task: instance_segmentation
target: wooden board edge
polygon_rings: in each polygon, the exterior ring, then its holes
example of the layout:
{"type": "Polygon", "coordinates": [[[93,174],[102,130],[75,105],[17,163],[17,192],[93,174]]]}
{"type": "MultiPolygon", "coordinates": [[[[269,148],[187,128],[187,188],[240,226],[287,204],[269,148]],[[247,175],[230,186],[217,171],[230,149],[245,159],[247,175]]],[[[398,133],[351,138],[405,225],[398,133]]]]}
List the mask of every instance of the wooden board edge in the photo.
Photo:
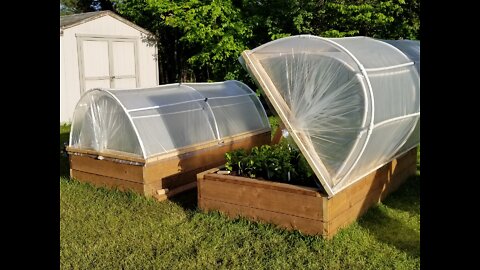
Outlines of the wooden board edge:
{"type": "Polygon", "coordinates": [[[153,197],[159,201],[164,201],[173,197],[179,194],[195,188],[197,187],[197,182],[191,182],[191,183],[184,185],[181,186],[174,189],[170,190],[165,194],[160,194],[162,195],[157,194],[153,194],[153,197]]]}
{"type": "Polygon", "coordinates": [[[306,187],[277,182],[264,180],[253,179],[245,177],[227,175],[223,175],[211,173],[208,173],[203,175],[204,178],[211,181],[227,182],[236,184],[240,185],[244,185],[254,187],[260,187],[266,189],[273,189],[281,191],[300,194],[308,196],[319,197],[323,197],[323,194],[319,193],[318,189],[311,187],[306,187]]]}
{"type": "Polygon", "coordinates": [[[150,157],[146,159],[146,163],[151,163],[156,161],[165,159],[172,158],[193,152],[199,151],[211,148],[217,146],[222,146],[226,144],[231,144],[235,142],[254,137],[268,136],[270,142],[271,136],[271,128],[266,128],[257,130],[242,133],[232,136],[226,137],[221,140],[217,140],[206,142],[201,143],[176,149],[172,151],[154,156],[150,157]]]}
{"type": "Polygon", "coordinates": [[[311,235],[323,235],[323,229],[324,221],[292,216],[287,214],[270,211],[264,209],[260,209],[209,199],[203,198],[200,209],[205,212],[217,211],[227,215],[231,218],[236,218],[240,217],[266,224],[269,223],[274,225],[278,228],[290,230],[297,230],[304,234],[311,235]]]}
{"type": "Polygon", "coordinates": [[[125,160],[145,164],[146,160],[143,158],[136,155],[131,154],[124,152],[112,151],[114,150],[105,151],[101,152],[93,150],[87,149],[82,149],[69,146],[68,147],[67,145],[66,150],[69,155],[75,154],[82,155],[91,155],[95,157],[101,156],[105,158],[105,159],[120,160],[125,160]]]}

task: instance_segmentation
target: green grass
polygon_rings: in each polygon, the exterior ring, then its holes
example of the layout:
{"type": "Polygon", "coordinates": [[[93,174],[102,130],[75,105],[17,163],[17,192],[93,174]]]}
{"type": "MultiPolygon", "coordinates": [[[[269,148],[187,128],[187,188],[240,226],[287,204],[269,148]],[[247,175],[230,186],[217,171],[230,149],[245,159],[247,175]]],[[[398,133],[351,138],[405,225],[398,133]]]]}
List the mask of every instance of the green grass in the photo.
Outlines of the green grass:
{"type": "MultiPolygon", "coordinates": [[[[173,201],[158,202],[135,194],[95,187],[68,179],[68,164],[66,158],[60,156],[61,171],[60,184],[60,261],[62,269],[254,269],[420,269],[420,202],[419,198],[420,184],[420,174],[406,182],[398,191],[392,194],[381,204],[371,209],[357,222],[340,232],[330,241],[293,231],[286,231],[267,224],[257,223],[242,219],[230,219],[218,213],[202,213],[196,207],[196,191],[181,195],[173,201]]],[[[68,137],[68,127],[60,127],[60,146],[68,137]]]]}

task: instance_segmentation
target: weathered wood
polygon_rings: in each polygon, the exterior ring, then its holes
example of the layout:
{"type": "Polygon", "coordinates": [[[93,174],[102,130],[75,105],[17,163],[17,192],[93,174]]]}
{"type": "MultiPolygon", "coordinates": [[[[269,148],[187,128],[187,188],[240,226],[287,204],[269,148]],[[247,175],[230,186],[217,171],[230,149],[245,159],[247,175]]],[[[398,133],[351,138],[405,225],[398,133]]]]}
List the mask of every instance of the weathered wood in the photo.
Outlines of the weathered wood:
{"type": "Polygon", "coordinates": [[[98,156],[102,156],[106,158],[113,159],[117,159],[130,161],[142,163],[145,163],[145,159],[144,159],[138,155],[117,151],[111,150],[106,150],[99,152],[94,150],[82,149],[68,146],[67,145],[66,150],[69,154],[76,153],[90,155],[97,157],[98,156]]]}
{"type": "Polygon", "coordinates": [[[254,179],[243,177],[227,175],[211,174],[206,174],[203,178],[213,181],[219,181],[229,183],[233,183],[237,185],[245,185],[251,187],[253,187],[269,189],[305,195],[307,196],[320,197],[322,196],[317,188],[307,187],[277,182],[261,180],[254,179]]]}
{"type": "MultiPolygon", "coordinates": [[[[266,133],[271,133],[270,127],[265,129],[261,129],[253,131],[246,132],[234,135],[234,136],[225,137],[220,141],[216,140],[208,142],[201,143],[172,150],[166,153],[163,153],[155,156],[149,157],[146,161],[147,163],[151,163],[158,160],[164,160],[171,157],[181,156],[181,155],[190,153],[206,149],[213,147],[224,146],[235,144],[245,139],[250,139],[253,137],[257,137],[259,134],[261,138],[266,133]]],[[[270,137],[268,137],[268,141],[270,142],[270,137]]]]}
{"type": "Polygon", "coordinates": [[[123,191],[130,190],[139,193],[143,193],[145,187],[141,183],[124,180],[101,175],[94,174],[86,172],[78,171],[71,168],[70,173],[72,178],[84,182],[90,183],[97,186],[112,188],[116,188],[123,191]]]}
{"type": "Polygon", "coordinates": [[[207,165],[209,166],[205,166],[189,171],[178,173],[161,179],[160,184],[162,188],[174,189],[175,188],[192,182],[196,182],[196,175],[201,172],[213,167],[213,165],[207,165]]]}
{"type": "Polygon", "coordinates": [[[329,219],[333,219],[345,211],[353,206],[358,202],[368,196],[378,196],[378,198],[385,197],[392,191],[397,189],[410,175],[414,175],[416,172],[416,149],[410,151],[405,155],[394,160],[366,176],[346,189],[341,191],[331,198],[330,198],[328,206],[329,219]],[[376,191],[380,191],[384,193],[377,194],[376,191]]]}
{"type": "Polygon", "coordinates": [[[197,183],[196,182],[192,182],[185,185],[178,187],[174,189],[170,190],[164,194],[154,194],[153,197],[154,197],[159,201],[163,201],[176,195],[180,193],[188,190],[193,189],[197,187],[197,183]]]}
{"type": "MultiPolygon", "coordinates": [[[[225,163],[225,154],[226,152],[242,148],[246,149],[250,149],[254,146],[258,146],[270,143],[271,136],[269,131],[248,137],[240,137],[240,139],[224,144],[212,146],[208,148],[202,149],[161,160],[147,163],[144,168],[144,181],[147,183],[176,174],[180,172],[189,171],[198,168],[210,167],[210,168],[218,166],[225,163]]],[[[190,180],[195,182],[195,175],[190,180]]]]}
{"type": "Polygon", "coordinates": [[[285,130],[285,126],[282,121],[280,123],[276,130],[272,139],[271,144],[272,145],[278,144],[281,140],[283,136],[282,131],[284,128],[285,130]]]}
{"type": "Polygon", "coordinates": [[[239,217],[240,216],[249,218],[254,220],[272,223],[277,225],[282,228],[298,230],[306,234],[321,234],[323,231],[323,222],[318,220],[310,219],[267,210],[229,203],[208,199],[203,199],[198,207],[205,211],[220,211],[233,218],[239,217]]]}
{"type": "Polygon", "coordinates": [[[137,157],[116,151],[106,151],[98,152],[91,150],[68,148],[71,172],[71,177],[94,184],[98,181],[98,185],[110,187],[117,186],[121,189],[130,189],[146,196],[154,196],[157,190],[164,188],[173,189],[187,186],[191,183],[196,183],[196,175],[201,172],[225,163],[225,152],[241,148],[250,149],[254,146],[269,144],[271,139],[270,129],[262,129],[225,138],[222,142],[217,141],[209,142],[183,148],[145,160],[137,157]],[[135,186],[129,182],[139,183],[135,186]],[[97,159],[101,155],[104,159],[97,159]],[[123,185],[121,181],[126,181],[123,185]]]}
{"type": "Polygon", "coordinates": [[[220,186],[218,180],[223,178],[216,179],[211,174],[205,176],[204,179],[200,179],[202,190],[202,199],[210,199],[233,204],[239,204],[248,207],[263,209],[267,209],[270,211],[282,213],[294,216],[303,217],[311,219],[322,220],[322,212],[321,198],[319,192],[317,196],[308,195],[298,192],[291,192],[298,190],[294,189],[288,190],[284,188],[284,190],[280,190],[276,188],[271,188],[267,185],[242,185],[237,183],[231,182],[224,178],[220,186]]]}
{"type": "Polygon", "coordinates": [[[369,208],[382,200],[390,193],[394,191],[411,176],[416,174],[416,148],[411,150],[404,155],[381,167],[329,199],[326,194],[322,194],[312,188],[302,187],[287,184],[227,175],[214,174],[218,169],[210,170],[197,175],[198,191],[198,206],[204,210],[218,210],[232,216],[244,216],[248,218],[270,222],[286,228],[294,228],[309,234],[321,234],[329,239],[339,230],[353,222],[366,212],[369,208]]]}
{"type": "Polygon", "coordinates": [[[69,155],[70,162],[70,166],[76,170],[90,173],[114,178],[121,179],[134,182],[143,183],[143,172],[142,166],[131,165],[105,160],[100,160],[87,156],[73,155],[69,155]]]}

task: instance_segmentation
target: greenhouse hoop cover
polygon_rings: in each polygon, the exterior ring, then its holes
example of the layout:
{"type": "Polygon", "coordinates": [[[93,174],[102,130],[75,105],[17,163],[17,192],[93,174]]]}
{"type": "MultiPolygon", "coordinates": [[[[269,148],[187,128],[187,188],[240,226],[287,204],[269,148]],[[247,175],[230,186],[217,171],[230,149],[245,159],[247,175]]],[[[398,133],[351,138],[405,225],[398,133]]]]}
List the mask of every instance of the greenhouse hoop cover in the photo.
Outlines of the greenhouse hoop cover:
{"type": "Polygon", "coordinates": [[[264,109],[255,93],[246,85],[241,82],[232,80],[218,83],[188,83],[161,85],[155,87],[117,90],[107,89],[91,89],[84,94],[76,105],[72,123],[69,146],[81,149],[88,149],[100,152],[105,151],[117,151],[141,157],[145,159],[171,152],[177,149],[206,142],[215,141],[221,142],[225,138],[259,130],[270,129],[270,125],[264,109]]]}
{"type": "Polygon", "coordinates": [[[381,40],[365,37],[325,38],[309,35],[300,35],[275,40],[243,53],[239,60],[265,94],[310,165],[327,193],[330,197],[334,195],[399,156],[418,145],[420,140],[420,42],[409,40],[381,40]]]}

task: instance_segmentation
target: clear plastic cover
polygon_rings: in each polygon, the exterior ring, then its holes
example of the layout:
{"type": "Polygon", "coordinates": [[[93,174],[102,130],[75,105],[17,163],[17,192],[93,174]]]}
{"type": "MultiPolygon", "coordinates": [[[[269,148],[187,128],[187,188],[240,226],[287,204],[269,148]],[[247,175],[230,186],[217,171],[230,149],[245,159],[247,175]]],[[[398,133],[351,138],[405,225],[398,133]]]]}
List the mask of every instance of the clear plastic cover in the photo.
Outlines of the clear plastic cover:
{"type": "Polygon", "coordinates": [[[331,40],[340,45],[354,55],[363,66],[365,69],[374,68],[380,68],[404,64],[412,61],[403,53],[394,47],[381,41],[366,37],[348,37],[346,38],[332,38],[331,40]]]}
{"type": "Polygon", "coordinates": [[[411,60],[415,62],[415,66],[417,69],[418,73],[420,73],[420,41],[416,40],[381,40],[395,47],[401,51],[408,56],[411,60]]]}
{"type": "Polygon", "coordinates": [[[98,151],[114,150],[142,156],[146,158],[196,144],[217,140],[251,131],[269,128],[268,119],[255,93],[243,83],[236,81],[227,81],[218,83],[178,84],[161,86],[144,89],[118,90],[95,89],[87,92],[81,99],[77,105],[74,116],[70,145],[77,148],[90,149],[98,151]]]}
{"type": "Polygon", "coordinates": [[[240,61],[264,92],[284,122],[329,195],[333,195],[378,167],[388,162],[408,143],[412,147],[419,143],[417,124],[420,112],[420,78],[412,59],[396,47],[381,41],[364,37],[329,39],[308,35],[301,35],[276,40],[244,53],[240,61]]]}
{"type": "Polygon", "coordinates": [[[132,125],[123,109],[113,97],[104,91],[98,90],[93,90],[81,98],[77,104],[73,118],[71,134],[70,145],[78,148],[94,150],[105,149],[131,153],[137,155],[142,155],[142,150],[132,125]],[[122,137],[117,135],[122,133],[122,137]]]}

